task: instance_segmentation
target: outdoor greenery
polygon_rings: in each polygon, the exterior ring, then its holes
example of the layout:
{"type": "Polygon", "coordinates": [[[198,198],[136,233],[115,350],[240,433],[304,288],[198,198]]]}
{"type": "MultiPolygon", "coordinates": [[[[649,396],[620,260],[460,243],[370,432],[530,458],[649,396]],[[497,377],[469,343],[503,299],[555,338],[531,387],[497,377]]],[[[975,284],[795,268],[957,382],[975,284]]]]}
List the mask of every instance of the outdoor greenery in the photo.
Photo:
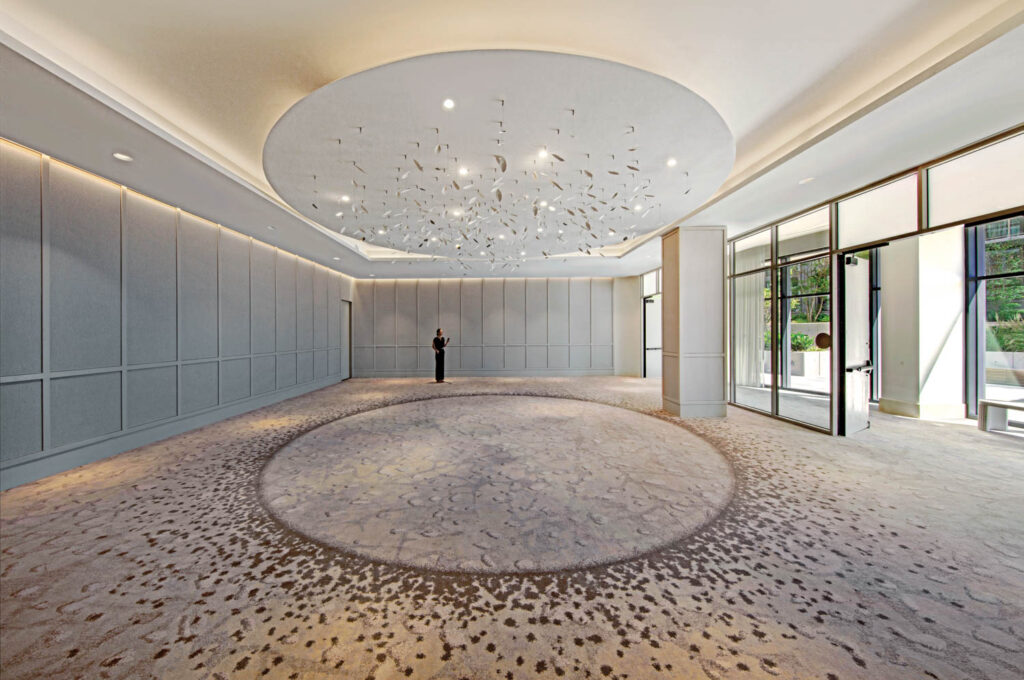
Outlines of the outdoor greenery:
{"type": "MultiPolygon", "coordinates": [[[[986,351],[1024,352],[1024,275],[989,280],[985,284],[985,315],[986,319],[985,344],[986,351]]],[[[985,270],[987,274],[1024,272],[1024,238],[1006,234],[998,230],[987,230],[986,237],[994,240],[985,242],[985,270]]]]}
{"type": "Polygon", "coordinates": [[[986,326],[985,334],[986,338],[986,351],[995,352],[1024,352],[1024,317],[1013,321],[1008,321],[986,326]]]}

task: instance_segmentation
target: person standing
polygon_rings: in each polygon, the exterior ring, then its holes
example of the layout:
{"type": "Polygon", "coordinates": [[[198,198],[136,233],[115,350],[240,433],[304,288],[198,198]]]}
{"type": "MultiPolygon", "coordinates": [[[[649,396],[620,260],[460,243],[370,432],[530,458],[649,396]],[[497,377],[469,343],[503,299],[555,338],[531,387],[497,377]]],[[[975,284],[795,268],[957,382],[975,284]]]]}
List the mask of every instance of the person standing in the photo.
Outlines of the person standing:
{"type": "Polygon", "coordinates": [[[438,328],[436,336],[433,340],[433,348],[435,352],[435,380],[438,384],[444,382],[444,367],[445,347],[449,344],[450,338],[443,338],[443,329],[438,328]]]}

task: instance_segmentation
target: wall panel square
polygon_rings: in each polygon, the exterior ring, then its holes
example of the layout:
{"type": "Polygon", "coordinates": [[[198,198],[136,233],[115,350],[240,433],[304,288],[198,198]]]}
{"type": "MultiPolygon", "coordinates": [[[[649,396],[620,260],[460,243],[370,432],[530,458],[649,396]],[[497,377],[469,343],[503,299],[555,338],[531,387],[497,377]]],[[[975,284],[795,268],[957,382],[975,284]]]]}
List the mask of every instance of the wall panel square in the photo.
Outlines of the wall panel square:
{"type": "Polygon", "coordinates": [[[438,285],[438,299],[437,304],[440,311],[437,325],[444,329],[445,337],[452,338],[452,345],[466,345],[471,344],[462,337],[463,328],[461,319],[462,313],[462,301],[461,282],[457,279],[442,279],[438,285]]]}
{"type": "Polygon", "coordinates": [[[274,391],[276,388],[276,355],[264,355],[252,357],[251,368],[252,375],[251,386],[252,395],[256,395],[274,391]]]}
{"type": "Polygon", "coordinates": [[[498,346],[484,346],[482,354],[484,370],[500,370],[504,368],[504,347],[498,346]]]}
{"type": "Polygon", "coordinates": [[[611,345],[593,345],[591,348],[591,367],[595,369],[612,369],[614,360],[613,355],[613,349],[611,345]]]}
{"type": "Polygon", "coordinates": [[[545,345],[547,341],[547,279],[526,279],[525,286],[526,318],[526,343],[532,345],[545,345]]]}
{"type": "MultiPolygon", "coordinates": [[[[470,370],[480,369],[483,367],[482,348],[478,346],[471,346],[467,347],[461,347],[461,369],[470,370]]],[[[450,358],[451,352],[449,348],[448,355],[446,359],[446,365],[451,368],[450,358]]]]}
{"type": "Polygon", "coordinates": [[[329,374],[329,352],[337,352],[337,350],[314,350],[314,378],[317,379],[326,378],[329,374]]]}
{"type": "Polygon", "coordinates": [[[394,370],[396,367],[396,347],[376,347],[374,353],[374,368],[377,370],[394,370]]]}
{"type": "Polygon", "coordinates": [[[342,356],[341,349],[337,348],[327,350],[328,356],[328,375],[335,376],[340,374],[342,370],[341,357],[342,356]]]}
{"type": "Polygon", "coordinates": [[[297,367],[296,358],[296,354],[291,353],[277,355],[276,365],[277,373],[277,389],[293,386],[296,384],[297,367]]]}
{"type": "MultiPolygon", "coordinates": [[[[483,313],[482,321],[483,335],[482,340],[484,345],[504,345],[504,281],[500,279],[483,279],[482,301],[483,313]]],[[[487,362],[485,356],[485,368],[487,362]]]]}
{"type": "Polygon", "coordinates": [[[343,378],[348,378],[351,374],[350,362],[352,349],[350,339],[351,309],[351,303],[343,300],[340,306],[340,312],[339,316],[340,326],[340,330],[339,335],[341,339],[339,362],[340,370],[339,375],[343,378]]]}
{"type": "Polygon", "coordinates": [[[425,346],[429,345],[440,324],[438,313],[438,281],[434,279],[420,279],[417,285],[417,327],[415,344],[425,346]]]}
{"type": "Polygon", "coordinates": [[[453,328],[445,327],[445,332],[454,336],[456,332],[459,332],[457,343],[465,347],[482,344],[482,325],[483,321],[482,300],[482,279],[466,279],[462,282],[461,293],[461,316],[460,323],[453,328]]]}
{"type": "Polygon", "coordinates": [[[19,383],[0,384],[0,460],[4,462],[41,451],[42,447],[42,381],[31,381],[19,383]]]}
{"type": "Polygon", "coordinates": [[[435,365],[434,353],[431,347],[419,347],[417,350],[417,370],[433,370],[435,365]]]}
{"type": "Polygon", "coordinates": [[[276,258],[275,249],[262,243],[253,241],[252,245],[250,274],[251,288],[251,309],[252,343],[251,348],[253,353],[267,353],[276,351],[276,285],[275,264],[276,258]]]}
{"type": "Polygon", "coordinates": [[[121,372],[107,373],[59,378],[50,380],[50,447],[58,447],[121,431],[121,372]]]}
{"type": "Polygon", "coordinates": [[[181,358],[185,360],[216,357],[218,353],[218,226],[183,212],[179,214],[179,267],[181,358]]]}
{"type": "Polygon", "coordinates": [[[127,371],[126,384],[127,399],[126,408],[126,427],[130,428],[177,416],[177,366],[164,366],[152,368],[127,371]]]}
{"type": "Polygon", "coordinates": [[[547,346],[528,346],[526,349],[526,369],[544,369],[548,368],[547,358],[548,352],[547,346]]]}
{"type": "Polygon", "coordinates": [[[352,350],[353,369],[358,373],[362,374],[374,370],[374,347],[354,347],[352,350]]]}
{"type": "Polygon", "coordinates": [[[216,406],[219,401],[219,362],[214,361],[194,364],[188,364],[181,366],[181,413],[185,414],[216,406]]]}
{"type": "Polygon", "coordinates": [[[177,215],[175,209],[129,191],[124,196],[124,227],[127,364],[142,364],[174,361],[177,357],[177,284],[176,243],[177,215]]]}
{"type": "Polygon", "coordinates": [[[121,260],[120,187],[54,161],[50,165],[47,216],[50,232],[50,294],[49,307],[50,329],[50,369],[56,371],[119,366],[121,362],[121,260]]]}
{"type": "Polygon", "coordinates": [[[591,340],[590,327],[590,315],[591,287],[589,279],[571,279],[569,285],[569,342],[573,345],[589,344],[591,340]]]}
{"type": "Polygon", "coordinates": [[[373,295],[374,315],[374,345],[392,346],[396,345],[395,280],[375,282],[373,295]]]}
{"type": "Polygon", "coordinates": [[[334,273],[330,273],[328,281],[327,316],[327,348],[339,348],[341,343],[340,330],[341,297],[340,299],[340,276],[334,273]]]}
{"type": "Polygon", "coordinates": [[[417,330],[417,306],[416,279],[398,280],[396,284],[396,345],[418,345],[417,330]]]}
{"type": "Polygon", "coordinates": [[[296,347],[296,280],[297,260],[295,256],[276,250],[276,348],[277,352],[286,351],[294,351],[296,347]]]}
{"type": "Polygon", "coordinates": [[[297,345],[297,350],[312,350],[314,341],[313,314],[314,305],[313,294],[313,263],[303,260],[299,260],[297,265],[296,280],[296,299],[297,309],[296,313],[297,345]]]}
{"type": "Polygon", "coordinates": [[[504,369],[509,370],[521,370],[526,368],[526,346],[506,346],[504,354],[504,369]]]}
{"type": "Polygon", "coordinates": [[[526,312],[525,279],[506,279],[504,289],[504,343],[510,345],[521,345],[526,343],[526,312]]]}
{"type": "Polygon", "coordinates": [[[219,256],[220,334],[220,356],[242,356],[250,353],[250,262],[249,258],[250,238],[223,228],[220,235],[219,256]]]}
{"type": "Polygon", "coordinates": [[[319,349],[327,349],[329,340],[328,301],[328,270],[314,265],[313,274],[313,347],[319,349]]]}
{"type": "Polygon", "coordinates": [[[611,345],[613,341],[613,280],[609,278],[593,278],[591,282],[591,303],[590,307],[591,336],[590,343],[597,345],[611,345]]]}
{"type": "Polygon", "coordinates": [[[222,361],[220,367],[220,403],[226,403],[250,397],[251,381],[249,357],[222,361]]]}
{"type": "Polygon", "coordinates": [[[575,345],[570,347],[570,368],[575,369],[587,369],[591,368],[591,349],[590,345],[582,346],[575,345]]]}
{"type": "Polygon", "coordinates": [[[548,347],[548,369],[568,369],[570,364],[569,357],[569,347],[564,345],[553,345],[548,347]]]}
{"type": "Polygon", "coordinates": [[[450,347],[446,351],[445,361],[446,371],[460,369],[460,367],[464,367],[462,364],[462,358],[463,352],[470,348],[450,347]]]}
{"type": "Polygon", "coordinates": [[[567,345],[569,341],[569,286],[568,279],[548,279],[547,286],[547,317],[548,337],[547,342],[552,345],[567,345]]]}
{"type": "Polygon", "coordinates": [[[352,343],[354,347],[368,347],[373,345],[373,281],[361,280],[356,280],[353,285],[352,316],[352,343]]]}
{"type": "MultiPolygon", "coordinates": [[[[21,375],[41,372],[41,335],[42,313],[41,271],[42,253],[41,226],[41,193],[40,186],[41,156],[0,140],[0,326],[3,330],[3,340],[0,344],[0,376],[21,375]]],[[[11,439],[12,450],[25,448],[11,439]]]]}
{"type": "Polygon", "coordinates": [[[296,360],[296,383],[301,384],[311,382],[314,377],[314,352],[308,351],[297,353],[296,360]]]}
{"type": "Polygon", "coordinates": [[[417,352],[418,348],[414,347],[398,347],[396,350],[396,368],[405,371],[414,371],[417,367],[417,352]]]}

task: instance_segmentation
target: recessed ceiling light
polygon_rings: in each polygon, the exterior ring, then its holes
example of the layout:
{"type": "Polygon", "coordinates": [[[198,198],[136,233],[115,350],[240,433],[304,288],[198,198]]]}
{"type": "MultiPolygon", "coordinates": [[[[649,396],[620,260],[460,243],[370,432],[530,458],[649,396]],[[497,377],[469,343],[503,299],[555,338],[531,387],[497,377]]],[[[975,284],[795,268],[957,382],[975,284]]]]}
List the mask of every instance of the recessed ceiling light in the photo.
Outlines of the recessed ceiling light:
{"type": "Polygon", "coordinates": [[[613,236],[617,233],[613,230],[609,230],[608,234],[609,236],[613,236]]]}
{"type": "Polygon", "coordinates": [[[132,156],[128,154],[121,152],[115,152],[111,155],[117,160],[125,162],[131,162],[134,160],[132,156]]]}
{"type": "Polygon", "coordinates": [[[812,177],[808,177],[801,179],[798,183],[799,185],[803,185],[812,182],[816,178],[812,177]]]}
{"type": "Polygon", "coordinates": [[[543,227],[537,227],[536,231],[539,232],[543,232],[543,227]]]}
{"type": "Polygon", "coordinates": [[[548,155],[547,149],[541,148],[538,153],[538,157],[542,159],[546,158],[548,155]]]}
{"type": "Polygon", "coordinates": [[[633,206],[634,211],[641,211],[643,208],[644,207],[640,204],[637,204],[633,206]]]}
{"type": "Polygon", "coordinates": [[[346,195],[342,195],[340,198],[341,202],[346,203],[350,202],[350,196],[346,195]]]}
{"type": "Polygon", "coordinates": [[[375,274],[372,274],[371,272],[370,277],[375,277],[375,274]]]}
{"type": "Polygon", "coordinates": [[[555,212],[555,207],[553,206],[548,206],[548,210],[553,212],[554,210],[555,212]]]}
{"type": "Polygon", "coordinates": [[[442,103],[443,108],[447,110],[452,110],[455,105],[455,101],[450,98],[446,98],[442,103]]]}
{"type": "Polygon", "coordinates": [[[458,217],[462,215],[462,214],[461,210],[457,209],[451,210],[451,214],[456,217],[458,217]]]}
{"type": "Polygon", "coordinates": [[[539,202],[540,207],[546,207],[548,206],[548,202],[545,200],[543,200],[539,202]]]}
{"type": "Polygon", "coordinates": [[[480,255],[483,256],[487,255],[486,254],[486,252],[484,251],[480,251],[480,255]]]}
{"type": "Polygon", "coordinates": [[[523,256],[527,255],[526,254],[526,251],[520,251],[520,255],[523,256]]]}
{"type": "Polygon", "coordinates": [[[468,168],[464,167],[460,167],[458,170],[458,174],[461,176],[467,176],[469,172],[468,168]]]}
{"type": "Polygon", "coordinates": [[[503,234],[499,234],[498,237],[500,240],[504,240],[505,239],[505,235],[503,234]]]}
{"type": "Polygon", "coordinates": [[[382,228],[380,229],[378,229],[378,234],[385,234],[386,232],[386,230],[382,228]]]}
{"type": "Polygon", "coordinates": [[[341,217],[343,214],[342,210],[335,213],[336,218],[337,217],[341,217]]]}
{"type": "Polygon", "coordinates": [[[559,229],[558,232],[558,234],[562,234],[564,233],[562,229],[559,229]]]}
{"type": "Polygon", "coordinates": [[[666,164],[668,167],[675,167],[677,164],[677,160],[673,157],[671,157],[667,159],[666,164]]]}
{"type": "Polygon", "coordinates": [[[436,242],[438,239],[436,236],[435,237],[431,237],[431,241],[432,241],[436,242]]]}
{"type": "Polygon", "coordinates": [[[270,230],[275,230],[275,227],[273,226],[269,226],[268,224],[267,229],[270,230]]]}
{"type": "Polygon", "coordinates": [[[340,261],[341,258],[336,256],[332,258],[335,261],[340,261]]]}

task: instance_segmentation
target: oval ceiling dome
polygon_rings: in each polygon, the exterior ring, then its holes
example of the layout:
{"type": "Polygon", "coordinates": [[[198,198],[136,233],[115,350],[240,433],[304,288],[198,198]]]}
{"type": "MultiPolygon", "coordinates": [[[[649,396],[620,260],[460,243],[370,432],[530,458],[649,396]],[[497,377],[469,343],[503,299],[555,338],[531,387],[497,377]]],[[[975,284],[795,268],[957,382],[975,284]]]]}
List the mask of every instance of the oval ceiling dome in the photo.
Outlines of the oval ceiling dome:
{"type": "Polygon", "coordinates": [[[409,253],[510,265],[528,258],[561,255],[596,255],[598,248],[642,236],[686,215],[710,197],[726,178],[734,161],[734,140],[722,117],[709,103],[681,84],[636,68],[599,59],[539,51],[489,50],[432,54],[388,64],[332,82],[300,100],[275,124],[266,142],[262,159],[267,179],[281,198],[302,214],[348,237],[409,253]]]}

